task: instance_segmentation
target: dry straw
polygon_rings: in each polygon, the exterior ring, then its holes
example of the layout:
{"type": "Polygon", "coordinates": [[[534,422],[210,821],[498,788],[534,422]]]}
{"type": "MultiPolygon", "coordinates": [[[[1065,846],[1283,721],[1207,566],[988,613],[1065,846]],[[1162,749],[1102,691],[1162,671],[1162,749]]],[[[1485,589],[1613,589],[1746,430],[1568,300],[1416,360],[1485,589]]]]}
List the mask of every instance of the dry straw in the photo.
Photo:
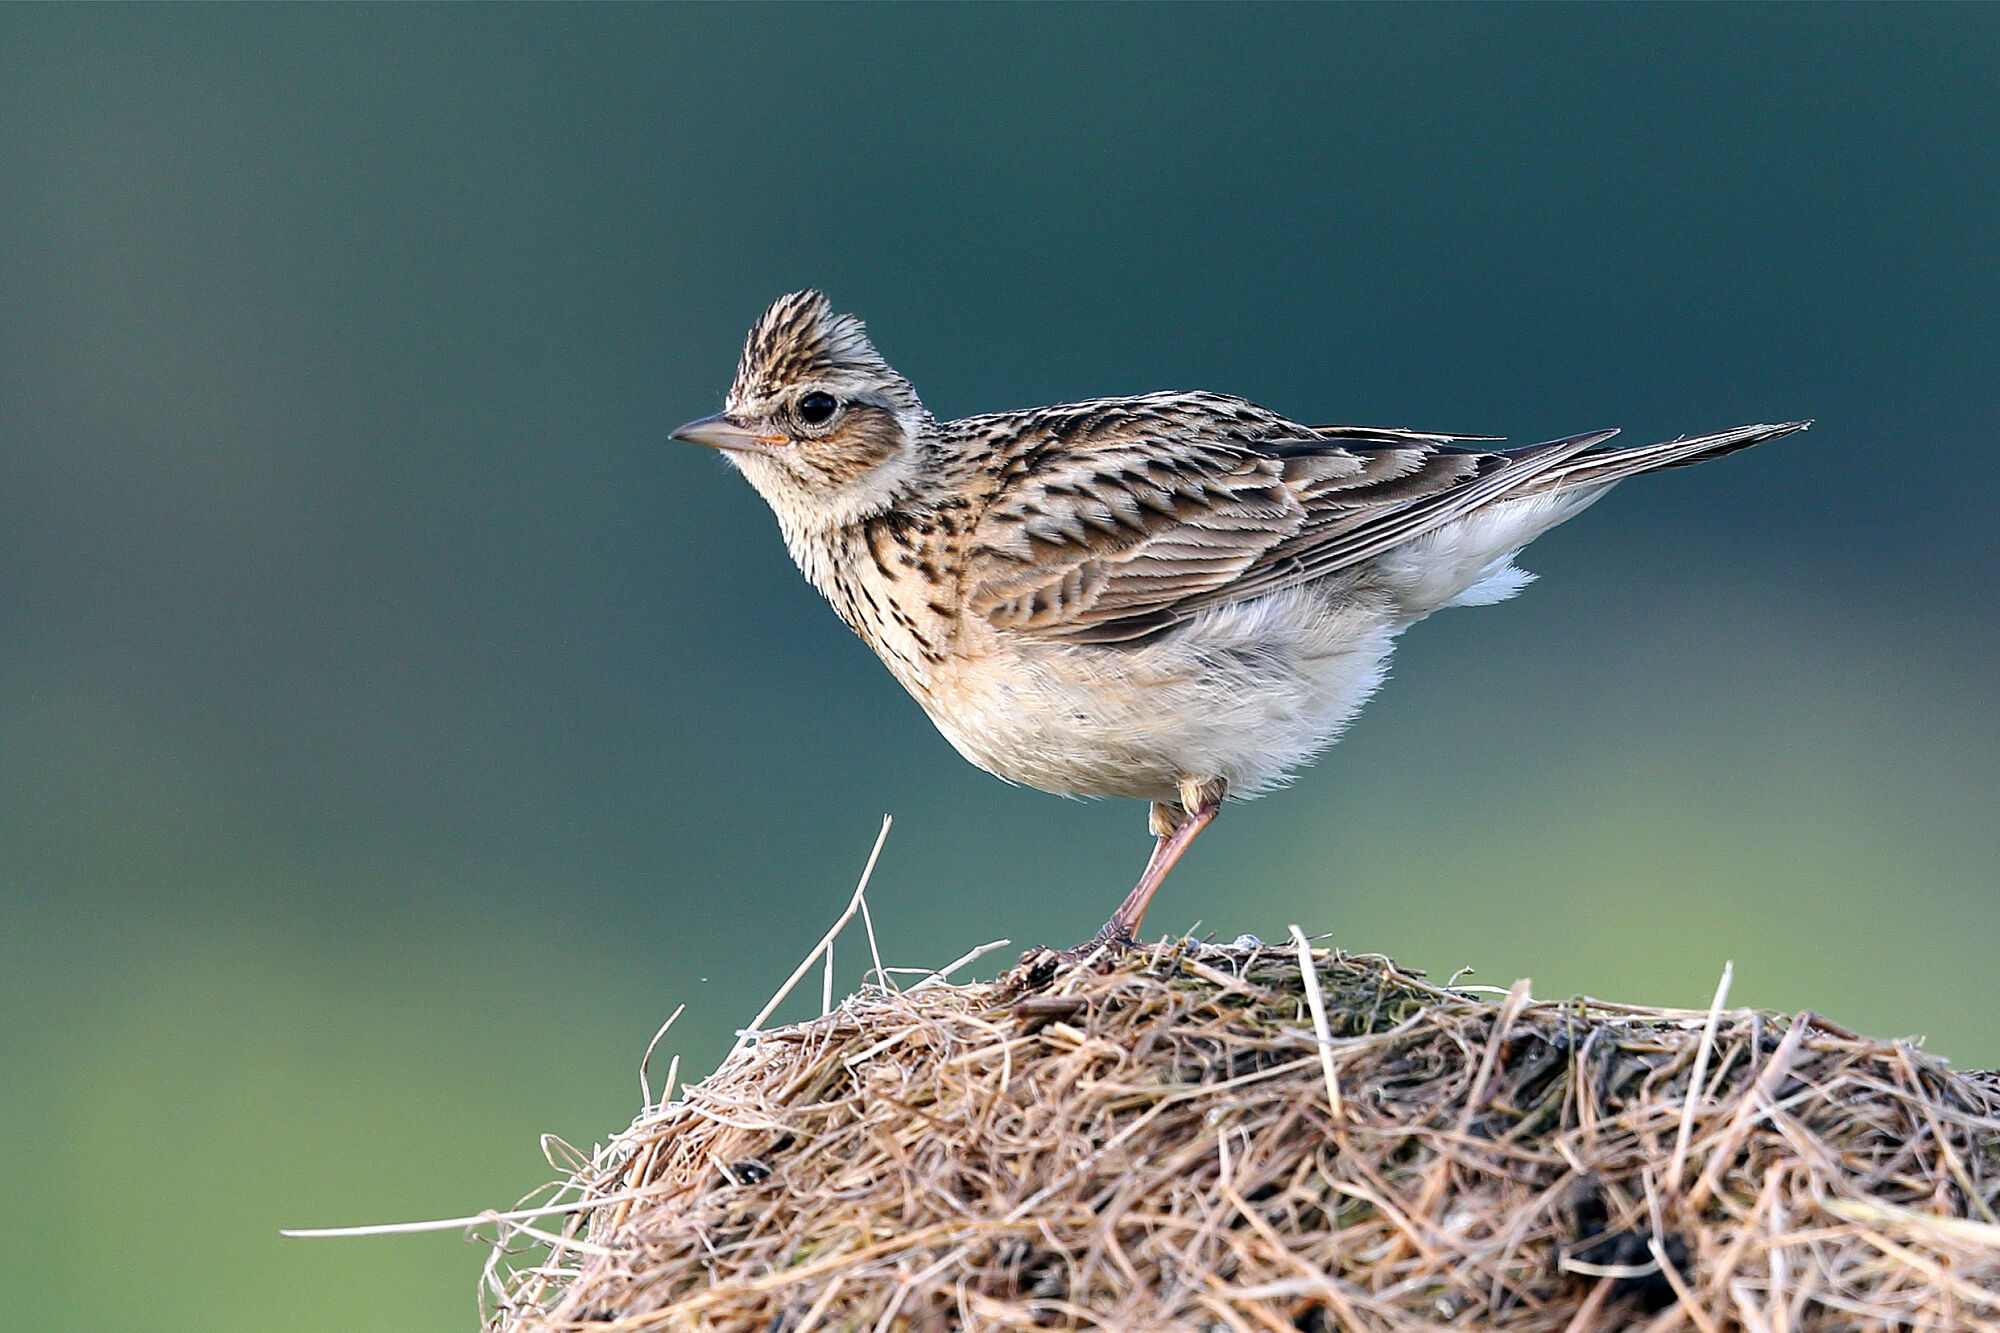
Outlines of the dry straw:
{"type": "Polygon", "coordinates": [[[1383,959],[1311,950],[1298,933],[1286,947],[1165,944],[1095,967],[1040,952],[994,983],[867,987],[818,1020],[752,1035],[709,1078],[646,1110],[536,1208],[483,1218],[502,1230],[488,1271],[490,1328],[501,1333],[1061,1328],[1263,1330],[1744,1330],[1760,1333],[1845,1329],[2000,1330],[2000,1078],[1954,1072],[1906,1044],[1870,1041],[1823,1022],[1726,1008],[1727,976],[1708,1012],[1532,999],[1522,984],[1498,1000],[1431,984],[1383,959]]]}
{"type": "Polygon", "coordinates": [[[946,984],[978,951],[898,992],[876,955],[872,985],[812,1022],[756,1031],[865,903],[866,874],[844,913],[712,1076],[649,1104],[631,1126],[590,1157],[549,1141],[565,1179],[513,1212],[317,1235],[492,1226],[499,1232],[485,1275],[490,1333],[1106,1328],[1121,1330],[1515,1330],[1554,1333],[1882,1330],[2000,1333],[2000,1075],[1956,1073],[1904,1043],[1872,1042],[1816,1018],[1727,1009],[1727,970],[1708,1011],[1533,1000],[1524,982],[1497,999],[1429,983],[1385,959],[1314,950],[1295,926],[1287,946],[1174,944],[1080,963],[1040,951],[991,984],[946,984]]]}

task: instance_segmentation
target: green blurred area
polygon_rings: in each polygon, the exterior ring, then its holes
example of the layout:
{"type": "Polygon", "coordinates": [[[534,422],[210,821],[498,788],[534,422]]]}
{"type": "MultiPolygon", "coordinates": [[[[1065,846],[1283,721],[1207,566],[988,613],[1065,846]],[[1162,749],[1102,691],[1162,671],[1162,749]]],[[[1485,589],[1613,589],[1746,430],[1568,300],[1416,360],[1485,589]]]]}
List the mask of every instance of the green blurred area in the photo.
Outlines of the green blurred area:
{"type": "Polygon", "coordinates": [[[1144,811],[1011,789],[965,766],[789,566],[763,504],[714,458],[664,443],[671,426],[717,407],[747,323],[780,291],[817,284],[859,315],[941,415],[1176,386],[1239,392],[1295,416],[1544,438],[1610,424],[1644,438],[1813,415],[1809,435],[1627,487],[1528,553],[1545,580],[1505,607],[1445,614],[1408,635],[1384,694],[1294,790],[1227,812],[1167,885],[1147,925],[1282,937],[1287,921],[1434,972],[1640,1002],[1701,1005],[1732,958],[1739,1002],[1811,1009],[1975,1066],[2000,1063],[1988,978],[1999,950],[2000,490],[2000,9],[1842,8],[0,8],[0,1170],[48,1239],[0,1277],[13,1323],[157,1330],[471,1327],[481,1251],[453,1237],[285,1243],[277,1228],[454,1215],[507,1204],[549,1176],[538,1134],[590,1147],[635,1114],[639,1052],[676,1003],[691,1007],[661,1050],[701,1073],[841,908],[885,809],[898,819],[870,896],[888,962],[936,965],[987,939],[1071,943],[1098,925],[1145,859],[1144,811]]]}

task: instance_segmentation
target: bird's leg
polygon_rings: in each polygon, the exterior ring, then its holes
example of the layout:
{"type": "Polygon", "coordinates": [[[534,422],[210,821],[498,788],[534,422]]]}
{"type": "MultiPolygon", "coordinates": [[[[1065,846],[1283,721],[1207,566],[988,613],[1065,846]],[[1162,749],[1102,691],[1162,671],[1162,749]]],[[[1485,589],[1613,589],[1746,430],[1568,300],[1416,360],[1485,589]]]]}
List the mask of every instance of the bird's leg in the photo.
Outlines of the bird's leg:
{"type": "Polygon", "coordinates": [[[1123,948],[1131,946],[1150,899],[1191,841],[1216,817],[1227,786],[1221,778],[1203,782],[1192,779],[1182,779],[1178,806],[1154,802],[1148,821],[1156,837],[1156,846],[1139,881],[1092,942],[1123,948]]]}

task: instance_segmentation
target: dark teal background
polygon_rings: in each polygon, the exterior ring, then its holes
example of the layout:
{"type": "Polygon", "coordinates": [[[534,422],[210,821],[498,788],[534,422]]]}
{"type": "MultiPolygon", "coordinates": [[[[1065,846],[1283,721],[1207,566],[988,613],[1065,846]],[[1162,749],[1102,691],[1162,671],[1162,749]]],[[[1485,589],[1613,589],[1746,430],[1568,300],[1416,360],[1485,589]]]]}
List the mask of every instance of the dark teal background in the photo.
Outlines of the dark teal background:
{"type": "Polygon", "coordinates": [[[453,1215],[507,1202],[549,1175],[535,1140],[546,1129],[588,1148],[635,1113],[639,1051],[676,1002],[691,1008],[668,1045],[702,1073],[842,905],[884,810],[898,816],[872,901],[891,962],[935,965],[988,938],[1071,943],[1100,923],[1145,859],[1143,809],[1012,790],[961,762],[788,564],[764,505],[712,455],[664,441],[673,424],[717,409],[746,326],[772,296],[811,283],[859,314],[940,415],[1179,386],[1239,392],[1294,416],[1541,438],[1617,424],[1634,440],[1809,415],[1814,431],[1708,467],[1636,481],[1528,553],[1544,580],[1508,606],[1444,614],[1406,636],[1395,678],[1346,739],[1288,793],[1228,811],[1167,885],[1147,925],[1281,937],[1288,920],[1436,973],[1663,1004],[1703,1005],[1728,958],[1740,1002],[1812,1009],[1976,1066],[2000,1063],[1992,984],[2000,943],[2000,482],[2000,8],[136,8],[6,8],[0,18],[0,1166],[23,1233],[0,1281],[8,1322],[137,1330],[471,1328],[479,1252],[452,1238],[282,1243],[278,1227],[453,1215]]]}

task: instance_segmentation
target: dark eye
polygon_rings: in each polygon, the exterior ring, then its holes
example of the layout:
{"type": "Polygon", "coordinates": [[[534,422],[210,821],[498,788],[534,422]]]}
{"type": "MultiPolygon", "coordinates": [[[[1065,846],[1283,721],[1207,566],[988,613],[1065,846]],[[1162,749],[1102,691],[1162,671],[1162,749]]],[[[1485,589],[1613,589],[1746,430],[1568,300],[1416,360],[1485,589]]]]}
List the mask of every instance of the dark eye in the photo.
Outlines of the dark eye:
{"type": "Polygon", "coordinates": [[[815,391],[804,395],[798,402],[796,412],[799,419],[809,425],[823,424],[832,418],[839,406],[837,399],[829,393],[815,391]]]}

